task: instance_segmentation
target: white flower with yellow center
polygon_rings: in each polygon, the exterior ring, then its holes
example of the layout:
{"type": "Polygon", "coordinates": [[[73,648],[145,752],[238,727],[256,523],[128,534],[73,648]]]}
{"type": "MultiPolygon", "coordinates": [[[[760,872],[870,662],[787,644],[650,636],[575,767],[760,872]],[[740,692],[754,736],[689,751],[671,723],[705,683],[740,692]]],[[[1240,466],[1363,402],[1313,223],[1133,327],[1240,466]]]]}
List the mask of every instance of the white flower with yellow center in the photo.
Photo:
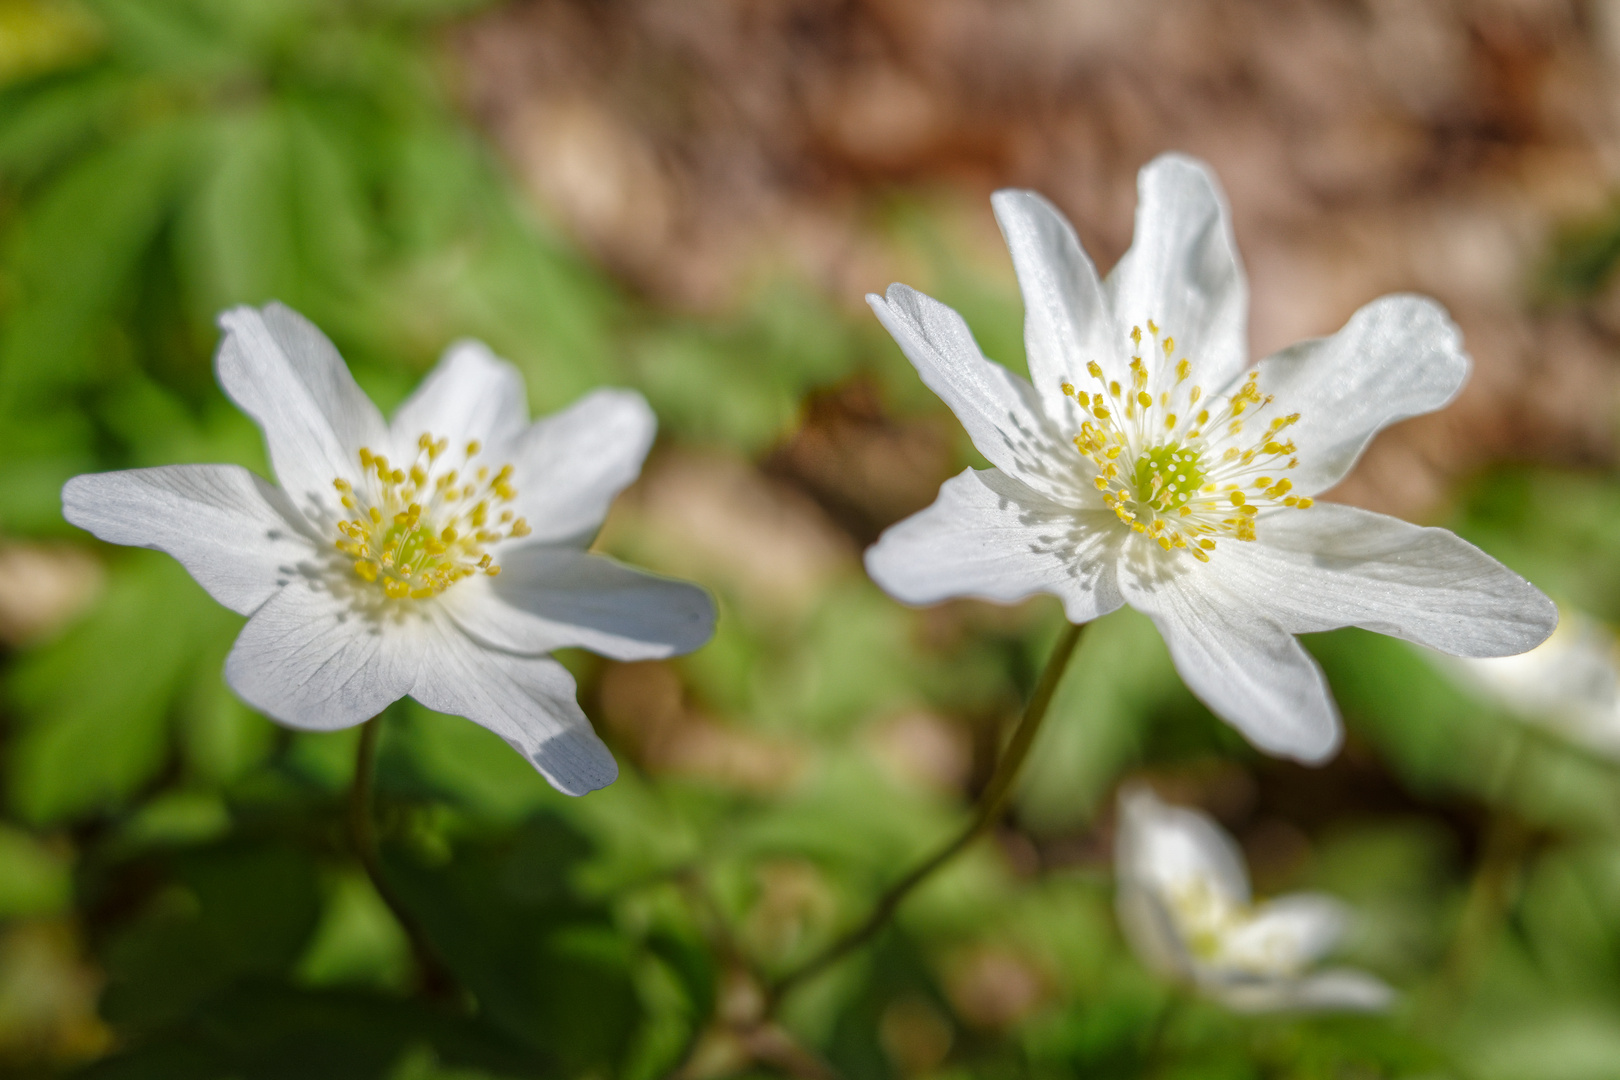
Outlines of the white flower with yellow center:
{"type": "Polygon", "coordinates": [[[967,471],[945,483],[934,505],[889,529],[865,557],[872,578],[904,602],[921,604],[961,595],[1011,602],[1041,591],[1059,596],[1071,622],[1088,622],[1127,603],[1154,619],[1186,684],[1211,708],[1267,752],[1314,761],[1330,756],[1341,738],[1337,713],[1321,671],[1292,635],[1354,624],[1468,657],[1509,655],[1531,648],[1552,632],[1557,612],[1536,588],[1451,533],[1315,499],[1346,474],[1377,429],[1446,404],[1459,390],[1470,366],[1453,323],[1433,300],[1389,295],[1362,308],[1336,336],[1298,344],[1251,366],[1246,343],[1246,288],[1220,190],[1203,164],[1172,154],[1141,171],[1134,243],[1106,280],[1100,280],[1063,215],[1033,192],[1005,190],[992,199],[1024,293],[1029,383],[986,359],[956,312],[902,284],[867,299],[927,384],[951,407],[993,469],[967,471]]]}
{"type": "Polygon", "coordinates": [[[1163,804],[1148,788],[1137,786],[1121,792],[1116,839],[1116,903],[1122,929],[1142,962],[1161,976],[1190,984],[1233,1010],[1248,1012],[1287,1010],[1375,1010],[1387,1007],[1393,996],[1388,986],[1372,976],[1352,969],[1312,970],[1338,944],[1350,922],[1349,912],[1339,900],[1322,894],[1300,893],[1254,903],[1242,855],[1230,836],[1202,812],[1163,804]]]}
{"type": "Polygon", "coordinates": [[[577,703],[573,678],[548,652],[573,645],[624,660],[665,657],[698,648],[711,635],[715,609],[702,588],[642,573],[585,549],[617,493],[637,476],[654,434],[655,419],[642,397],[629,391],[596,391],[561,413],[529,423],[522,375],[478,343],[456,344],[388,424],[355,382],[332,344],[299,314],[274,304],[226,312],[216,366],[222,389],[262,428],[279,487],[236,465],[181,465],[78,476],[63,488],[64,517],[108,542],[155,548],[174,556],[217,601],[249,617],[226,662],[226,680],[246,702],[290,727],[327,731],[360,724],[406,694],[435,710],[465,716],[504,738],[560,790],[577,795],[612,783],[617,766],[577,703]]]}

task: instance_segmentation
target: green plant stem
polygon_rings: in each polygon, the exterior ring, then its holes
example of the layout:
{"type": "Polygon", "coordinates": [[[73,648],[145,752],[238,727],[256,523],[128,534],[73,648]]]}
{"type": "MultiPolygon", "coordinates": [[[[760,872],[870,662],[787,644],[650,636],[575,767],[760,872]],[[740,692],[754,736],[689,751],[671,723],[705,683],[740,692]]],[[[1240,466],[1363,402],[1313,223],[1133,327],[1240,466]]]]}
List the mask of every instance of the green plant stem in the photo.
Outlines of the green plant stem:
{"type": "Polygon", "coordinates": [[[887,924],[904,900],[920,885],[974,841],[997,820],[1014,788],[1016,779],[1046,715],[1057,686],[1087,624],[1069,624],[1060,637],[1051,654],[1015,732],[1000,757],[992,777],[979,796],[972,819],[963,831],[885,890],[866,919],[796,969],[787,973],[768,988],[764,1016],[772,1016],[788,992],[868,942],[887,924]]]}
{"type": "Polygon", "coordinates": [[[349,803],[349,821],[351,840],[357,856],[377,893],[405,932],[420,975],[422,990],[428,997],[451,998],[457,996],[456,984],[419,922],[402,902],[386,878],[381,864],[372,809],[377,741],[381,732],[383,713],[365,722],[361,730],[349,803]]]}

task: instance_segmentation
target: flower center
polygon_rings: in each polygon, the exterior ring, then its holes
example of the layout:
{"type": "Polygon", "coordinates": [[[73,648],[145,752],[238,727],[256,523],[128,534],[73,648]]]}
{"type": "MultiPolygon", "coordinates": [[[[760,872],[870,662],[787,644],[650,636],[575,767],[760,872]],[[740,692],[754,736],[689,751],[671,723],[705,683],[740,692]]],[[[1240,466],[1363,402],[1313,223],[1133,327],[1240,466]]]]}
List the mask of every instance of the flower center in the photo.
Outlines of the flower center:
{"type": "Polygon", "coordinates": [[[418,438],[418,454],[406,469],[364,447],[358,453],[363,475],[358,486],[340,477],[333,482],[345,508],[356,516],[339,522],[336,548],[351,559],[355,574],[393,599],[423,599],[439,594],[456,582],[480,572],[493,577],[501,572],[487,548],[504,539],[524,537],[532,530],[506,506],[516,495],[509,463],[495,470],[476,462],[482,445],[475,440],[465,444],[459,467],[451,467],[446,459],[448,440],[425,433],[418,438]]]}
{"type": "Polygon", "coordinates": [[[1271,418],[1256,437],[1252,428],[1274,399],[1258,391],[1258,371],[1251,371],[1238,389],[1224,400],[1206,400],[1201,386],[1189,385],[1192,363],[1186,356],[1176,359],[1175,341],[1150,320],[1147,325],[1157,347],[1142,351],[1142,330],[1132,327],[1133,352],[1148,354],[1131,356],[1129,386],[1108,378],[1095,360],[1086,365],[1095,389],[1083,390],[1065,381],[1061,389],[1089,415],[1072,441],[1095,470],[1094,483],[1109,508],[1133,531],[1150,537],[1164,550],[1181,549],[1205,563],[1221,538],[1254,541],[1256,518],[1263,508],[1310,508],[1313,499],[1291,495],[1292,482],[1283,474],[1297,466],[1296,446],[1284,433],[1301,419],[1298,413],[1271,418]]]}

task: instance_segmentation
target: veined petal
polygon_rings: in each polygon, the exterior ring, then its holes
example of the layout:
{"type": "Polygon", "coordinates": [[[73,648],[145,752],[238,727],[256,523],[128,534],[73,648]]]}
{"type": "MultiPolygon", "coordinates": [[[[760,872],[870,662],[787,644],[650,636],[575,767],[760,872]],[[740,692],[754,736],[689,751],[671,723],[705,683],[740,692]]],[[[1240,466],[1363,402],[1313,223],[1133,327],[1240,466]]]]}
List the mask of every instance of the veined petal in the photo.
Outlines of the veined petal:
{"type": "Polygon", "coordinates": [[[1262,518],[1256,543],[1225,545],[1204,569],[1264,618],[1298,634],[1351,625],[1413,641],[1455,655],[1483,657],[1519,654],[1546,640],[1557,624],[1557,607],[1534,586],[1470,544],[1444,529],[1423,527],[1348,506],[1320,503],[1306,511],[1286,511],[1262,518]]]}
{"type": "Polygon", "coordinates": [[[1267,603],[1271,594],[1246,591],[1227,585],[1228,575],[1205,573],[1235,548],[1249,546],[1227,542],[1207,566],[1183,567],[1179,574],[1139,572],[1121,574],[1126,602],[1153,618],[1187,687],[1208,707],[1266,753],[1319,763],[1335,752],[1343,736],[1338,714],[1321,669],[1291,634],[1292,624],[1285,625],[1267,603]]]}
{"type": "Polygon", "coordinates": [[[502,459],[515,465],[517,494],[513,506],[527,519],[536,541],[584,542],[599,527],[617,493],[636,479],[656,432],[656,417],[641,395],[631,390],[596,390],[559,413],[537,420],[505,446],[502,459]]]}
{"type": "Polygon", "coordinates": [[[1320,959],[1337,945],[1350,920],[1349,910],[1340,900],[1323,894],[1300,893],[1281,897],[1258,906],[1250,917],[1231,929],[1221,940],[1217,963],[1245,971],[1258,972],[1274,971],[1278,975],[1294,975],[1320,959]]]}
{"type": "Polygon", "coordinates": [[[503,551],[499,578],[476,575],[445,592],[441,601],[459,626],[480,643],[515,653],[536,654],[577,645],[618,660],[656,659],[692,652],[712,636],[716,614],[711,596],[698,586],[649,574],[598,555],[563,546],[528,544],[503,551]]]}
{"type": "Polygon", "coordinates": [[[617,765],[577,703],[574,679],[562,666],[550,658],[515,656],[482,648],[443,618],[431,623],[431,638],[410,695],[430,709],[466,717],[505,739],[559,791],[579,796],[612,783],[618,774],[617,765]]]}
{"type": "Polygon", "coordinates": [[[1308,495],[1327,489],[1345,476],[1378,430],[1400,420],[1437,410],[1455,398],[1471,368],[1458,329],[1438,302],[1419,296],[1390,294],[1360,308],[1340,331],[1329,337],[1298,343],[1260,362],[1260,389],[1275,396],[1271,415],[1301,414],[1301,421],[1287,430],[1297,447],[1298,466],[1287,474],[1298,493],[1308,495]]]}
{"type": "Polygon", "coordinates": [[[332,484],[336,478],[356,479],[360,470],[356,454],[362,445],[381,449],[388,435],[380,413],[353,379],[334,346],[316,327],[287,307],[275,302],[259,309],[238,307],[221,314],[219,322],[225,334],[214,363],[224,392],[263,430],[276,476],[298,510],[318,521],[337,500],[332,484]]]}
{"type": "Polygon", "coordinates": [[[1120,878],[1159,893],[1173,893],[1196,881],[1207,882],[1223,900],[1239,905],[1249,902],[1250,885],[1242,854],[1231,837],[1203,812],[1164,803],[1146,785],[1134,784],[1121,792],[1119,825],[1116,840],[1116,869],[1120,878]]]}
{"type": "Polygon", "coordinates": [[[1064,382],[1084,385],[1085,362],[1096,358],[1115,378],[1123,378],[1124,335],[1118,329],[1092,262],[1084,252],[1070,223],[1048,200],[1033,191],[1006,189],[992,195],[993,208],[1011,253],[1025,305],[1025,343],[1031,379],[1049,418],[1063,422],[1066,430],[1078,430],[1081,417],[1078,404],[1060,390],[1064,382]]]}
{"type": "Polygon", "coordinates": [[[1080,458],[1047,419],[1032,385],[984,357],[965,322],[953,309],[907,286],[891,284],[886,296],[867,295],[868,303],[917,370],[923,382],[941,398],[962,423],[976,447],[991,462],[1049,498],[1076,506],[1088,496],[1077,479],[1080,458]],[[1062,467],[1071,461],[1076,468],[1062,467]]]}
{"type": "Polygon", "coordinates": [[[385,612],[374,617],[358,612],[351,597],[338,594],[319,581],[297,576],[255,612],[236,640],[225,664],[225,680],[246,703],[285,725],[310,730],[335,730],[361,723],[410,691],[422,659],[423,623],[418,617],[385,612]]]}
{"type": "Polygon", "coordinates": [[[525,383],[517,368],[495,356],[487,346],[474,340],[454,343],[412,395],[397,410],[390,426],[395,453],[402,460],[412,460],[418,451],[417,440],[424,432],[462,445],[475,439],[488,446],[517,437],[528,422],[525,383]]]}
{"type": "Polygon", "coordinates": [[[1177,341],[1176,353],[1192,360],[1193,380],[1211,392],[1220,393],[1247,368],[1247,286],[1234,241],[1225,199],[1215,178],[1205,164],[1183,155],[1166,153],[1144,167],[1138,176],[1138,201],[1132,245],[1104,282],[1117,325],[1127,331],[1135,325],[1147,333],[1149,319],[1177,341]]]}
{"type": "Polygon", "coordinates": [[[1117,543],[1125,534],[1109,511],[1078,512],[1054,502],[1000,470],[967,470],[943,484],[934,504],[888,529],[864,556],[869,575],[881,588],[908,604],[926,604],[964,595],[1010,603],[1043,591],[1061,598],[1069,621],[1084,623],[1118,608],[1123,602],[1116,580],[1117,543]]]}
{"type": "Polygon", "coordinates": [[[111,543],[153,548],[171,554],[218,602],[243,615],[256,611],[294,572],[294,567],[314,555],[313,541],[302,531],[308,527],[281,491],[243,467],[228,465],[178,465],[78,476],[63,486],[63,513],[66,520],[111,543]]]}

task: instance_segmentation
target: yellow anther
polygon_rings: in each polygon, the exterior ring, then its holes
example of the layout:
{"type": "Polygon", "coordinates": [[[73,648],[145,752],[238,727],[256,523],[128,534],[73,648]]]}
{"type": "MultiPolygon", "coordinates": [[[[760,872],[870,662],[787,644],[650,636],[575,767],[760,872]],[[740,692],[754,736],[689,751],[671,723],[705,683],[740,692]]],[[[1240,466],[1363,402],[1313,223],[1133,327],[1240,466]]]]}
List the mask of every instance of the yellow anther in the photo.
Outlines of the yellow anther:
{"type": "Polygon", "coordinates": [[[1203,551],[1196,548],[1191,549],[1191,554],[1201,562],[1206,563],[1210,561],[1208,555],[1203,551]]]}
{"type": "Polygon", "coordinates": [[[1199,540],[1199,547],[1205,550],[1215,550],[1216,546],[1216,542],[1207,538],[1199,540]]]}
{"type": "Polygon", "coordinates": [[[1141,341],[1142,335],[1141,330],[1139,326],[1133,326],[1130,335],[1134,344],[1139,346],[1141,341]]]}
{"type": "Polygon", "coordinates": [[[520,538],[529,535],[532,531],[523,518],[517,518],[511,525],[509,535],[513,538],[520,538]]]}
{"type": "Polygon", "coordinates": [[[1090,402],[1090,395],[1084,391],[1080,391],[1075,394],[1076,401],[1084,408],[1089,406],[1090,402]]]}
{"type": "Polygon", "coordinates": [[[1109,383],[1108,389],[1111,396],[1118,398],[1121,396],[1121,385],[1116,379],[1109,383]]]}
{"type": "Polygon", "coordinates": [[[1263,489],[1270,486],[1272,482],[1272,478],[1263,476],[1258,478],[1254,486],[1257,488],[1263,489]]]}
{"type": "Polygon", "coordinates": [[[419,465],[413,465],[409,474],[412,484],[419,488],[425,485],[427,477],[425,470],[419,465]]]}
{"type": "Polygon", "coordinates": [[[1099,474],[1094,481],[1095,486],[1102,491],[1106,491],[1110,486],[1108,478],[1106,476],[1099,474]]]}
{"type": "Polygon", "coordinates": [[[1190,361],[1184,357],[1182,360],[1178,361],[1175,367],[1175,371],[1178,383],[1186,380],[1190,374],[1190,361]]]}
{"type": "Polygon", "coordinates": [[[1304,509],[1309,508],[1314,505],[1314,500],[1309,497],[1302,497],[1298,499],[1298,508],[1304,509]]]}
{"type": "Polygon", "coordinates": [[[1075,395],[1075,389],[1072,383],[1065,382],[1061,384],[1061,391],[1065,396],[1072,397],[1075,395]]]}
{"type": "Polygon", "coordinates": [[[1162,344],[1163,350],[1167,359],[1174,349],[1174,338],[1167,336],[1162,344]]]}
{"type": "Polygon", "coordinates": [[[497,565],[493,565],[486,568],[484,572],[490,577],[494,577],[499,575],[501,571],[501,567],[497,565]]]}
{"type": "Polygon", "coordinates": [[[1166,551],[1171,550],[1172,544],[1169,538],[1162,536],[1157,538],[1158,544],[1166,551]]]}
{"type": "Polygon", "coordinates": [[[1151,407],[1153,403],[1153,397],[1144,391],[1139,391],[1136,397],[1137,403],[1144,409],[1151,407]]]}
{"type": "Polygon", "coordinates": [[[470,458],[477,455],[481,449],[481,442],[477,440],[471,440],[466,445],[466,456],[470,458]]]}
{"type": "Polygon", "coordinates": [[[1171,413],[1166,416],[1165,425],[1166,430],[1174,430],[1177,425],[1178,421],[1176,414],[1171,413]]]}
{"type": "Polygon", "coordinates": [[[1242,507],[1246,501],[1244,494],[1240,491],[1234,490],[1230,492],[1229,498],[1232,505],[1242,507]]]}
{"type": "Polygon", "coordinates": [[[371,507],[368,512],[368,515],[373,524],[380,524],[383,519],[381,511],[376,507],[371,507]]]}
{"type": "Polygon", "coordinates": [[[1159,327],[1150,318],[1147,322],[1148,329],[1153,335],[1157,336],[1159,332],[1159,327]]]}
{"type": "Polygon", "coordinates": [[[1114,446],[1107,449],[1105,455],[1109,460],[1117,459],[1123,451],[1123,447],[1118,446],[1114,446]]]}
{"type": "Polygon", "coordinates": [[[1104,420],[1108,419],[1110,415],[1109,411],[1106,407],[1098,405],[1092,411],[1094,416],[1099,419],[1104,420]]]}
{"type": "Polygon", "coordinates": [[[1263,448],[1267,454],[1278,455],[1285,453],[1283,445],[1271,440],[1265,444],[1263,448]]]}

